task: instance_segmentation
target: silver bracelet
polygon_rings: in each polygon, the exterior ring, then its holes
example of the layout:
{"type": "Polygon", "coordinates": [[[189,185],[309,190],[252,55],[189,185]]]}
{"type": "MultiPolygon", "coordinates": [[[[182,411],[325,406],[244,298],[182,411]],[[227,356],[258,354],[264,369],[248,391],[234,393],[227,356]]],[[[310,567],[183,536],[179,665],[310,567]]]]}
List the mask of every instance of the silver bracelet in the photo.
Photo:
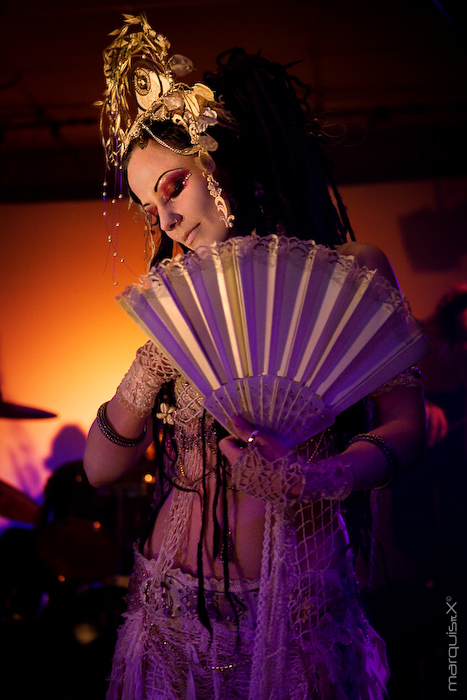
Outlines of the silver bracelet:
{"type": "Polygon", "coordinates": [[[146,423],[140,436],[133,439],[125,438],[114,431],[108,422],[106,415],[106,408],[109,402],[107,401],[100,406],[97,412],[96,422],[100,431],[106,439],[119,446],[126,447],[134,447],[142,443],[146,435],[147,429],[146,423]]]}
{"type": "Polygon", "coordinates": [[[374,490],[379,490],[387,488],[393,484],[398,475],[399,469],[399,461],[396,455],[390,446],[379,436],[373,433],[365,433],[356,435],[350,440],[349,445],[359,441],[367,441],[377,446],[383,453],[386,459],[388,467],[387,472],[387,479],[382,485],[374,487],[374,490]]]}

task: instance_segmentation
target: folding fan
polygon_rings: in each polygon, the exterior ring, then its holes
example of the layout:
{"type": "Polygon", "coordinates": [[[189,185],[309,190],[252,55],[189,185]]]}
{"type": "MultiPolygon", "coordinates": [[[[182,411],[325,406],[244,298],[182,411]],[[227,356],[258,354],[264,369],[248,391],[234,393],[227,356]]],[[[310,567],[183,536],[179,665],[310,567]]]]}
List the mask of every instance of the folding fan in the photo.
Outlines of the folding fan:
{"type": "Polygon", "coordinates": [[[332,424],[337,415],[413,364],[429,351],[429,347],[418,324],[408,310],[400,293],[376,272],[360,267],[352,256],[342,256],[324,246],[276,235],[263,238],[254,236],[234,238],[161,263],[136,285],[129,286],[117,301],[203,396],[205,408],[229,430],[231,416],[242,415],[255,426],[278,436],[289,446],[299,444],[332,424]]]}

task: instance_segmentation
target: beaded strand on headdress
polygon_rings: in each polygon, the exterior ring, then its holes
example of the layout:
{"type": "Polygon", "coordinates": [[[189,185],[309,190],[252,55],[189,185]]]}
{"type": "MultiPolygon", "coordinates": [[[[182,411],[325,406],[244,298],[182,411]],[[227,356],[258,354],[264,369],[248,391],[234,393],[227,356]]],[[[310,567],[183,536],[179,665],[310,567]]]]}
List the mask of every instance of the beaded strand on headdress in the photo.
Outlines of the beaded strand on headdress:
{"type": "MultiPolygon", "coordinates": [[[[225,125],[233,120],[221,102],[217,101],[211,89],[203,83],[185,84],[176,82],[174,77],[184,75],[193,68],[191,61],[182,56],[167,57],[171,45],[164,36],[154,32],[143,12],[137,16],[124,14],[124,25],[110,34],[116,38],[104,52],[104,71],[106,86],[103,100],[94,104],[101,107],[100,129],[108,168],[114,166],[116,179],[112,204],[121,199],[122,165],[132,143],[144,134],[173,152],[182,155],[191,155],[206,177],[209,191],[214,200],[221,219],[227,228],[232,228],[234,216],[228,212],[220,185],[213,177],[215,165],[210,153],[217,149],[217,141],[205,131],[219,122],[219,117],[225,125]],[[182,149],[175,148],[153,133],[150,126],[158,122],[171,122],[186,132],[191,145],[182,149]],[[133,99],[135,110],[130,109],[129,96],[133,99]]],[[[116,222],[109,222],[107,206],[107,183],[104,188],[104,215],[108,232],[109,252],[113,250],[113,275],[115,284],[115,264],[118,257],[117,247],[118,233],[114,236],[110,231],[119,228],[119,214],[116,222]]]]}

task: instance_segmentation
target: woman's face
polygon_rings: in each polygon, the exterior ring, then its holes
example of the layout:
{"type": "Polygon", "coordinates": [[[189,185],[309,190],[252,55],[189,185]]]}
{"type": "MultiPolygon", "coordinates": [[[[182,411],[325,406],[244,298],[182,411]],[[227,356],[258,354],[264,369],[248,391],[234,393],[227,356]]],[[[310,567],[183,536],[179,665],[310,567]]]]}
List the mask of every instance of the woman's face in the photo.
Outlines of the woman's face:
{"type": "Polygon", "coordinates": [[[193,250],[201,246],[225,240],[230,232],[220,220],[220,214],[215,205],[214,199],[208,192],[206,180],[196,163],[194,157],[176,154],[151,139],[145,148],[135,146],[130,157],[127,172],[129,186],[141,203],[143,210],[157,219],[162,230],[173,240],[193,250]]]}

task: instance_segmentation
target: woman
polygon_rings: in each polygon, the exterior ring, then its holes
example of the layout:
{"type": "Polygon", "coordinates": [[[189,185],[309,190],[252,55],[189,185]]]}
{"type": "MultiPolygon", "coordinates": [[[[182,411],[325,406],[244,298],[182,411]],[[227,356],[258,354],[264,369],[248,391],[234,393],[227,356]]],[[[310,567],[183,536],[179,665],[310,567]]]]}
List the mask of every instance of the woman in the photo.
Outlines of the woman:
{"type": "MultiPolygon", "coordinates": [[[[339,506],[350,493],[388,486],[398,469],[406,469],[421,456],[424,430],[423,404],[418,383],[410,372],[383,388],[373,399],[378,414],[374,429],[350,439],[363,424],[347,419],[290,452],[277,436],[272,437],[233,415],[234,435],[224,437],[204,409],[199,395],[150,341],[140,351],[113,398],[101,407],[89,435],[85,464],[90,483],[98,486],[118,479],[138,462],[153,438],[161,454],[160,497],[148,535],[140,545],[131,582],[126,622],[120,631],[109,689],[108,699],[246,698],[371,700],[383,697],[387,671],[383,643],[362,616],[356,598],[347,534],[339,506]]],[[[223,101],[216,101],[210,87],[197,84],[190,89],[173,81],[173,72],[185,69],[186,59],[167,60],[168,42],[150,28],[145,19],[127,16],[125,26],[104,56],[107,86],[104,114],[110,117],[110,136],[104,139],[109,160],[125,170],[131,198],[141,206],[151,229],[161,231],[159,249],[153,262],[186,249],[191,250],[238,235],[281,233],[329,245],[396,282],[385,256],[375,248],[345,240],[350,228],[337,192],[329,195],[327,171],[316,134],[319,125],[309,121],[285,71],[279,66],[236,50],[220,59],[218,72],[208,79],[223,101]],[[141,114],[125,132],[121,125],[131,121],[115,118],[129,91],[134,93],[141,114]],[[128,27],[140,24],[142,31],[129,36],[128,27]]]]}

